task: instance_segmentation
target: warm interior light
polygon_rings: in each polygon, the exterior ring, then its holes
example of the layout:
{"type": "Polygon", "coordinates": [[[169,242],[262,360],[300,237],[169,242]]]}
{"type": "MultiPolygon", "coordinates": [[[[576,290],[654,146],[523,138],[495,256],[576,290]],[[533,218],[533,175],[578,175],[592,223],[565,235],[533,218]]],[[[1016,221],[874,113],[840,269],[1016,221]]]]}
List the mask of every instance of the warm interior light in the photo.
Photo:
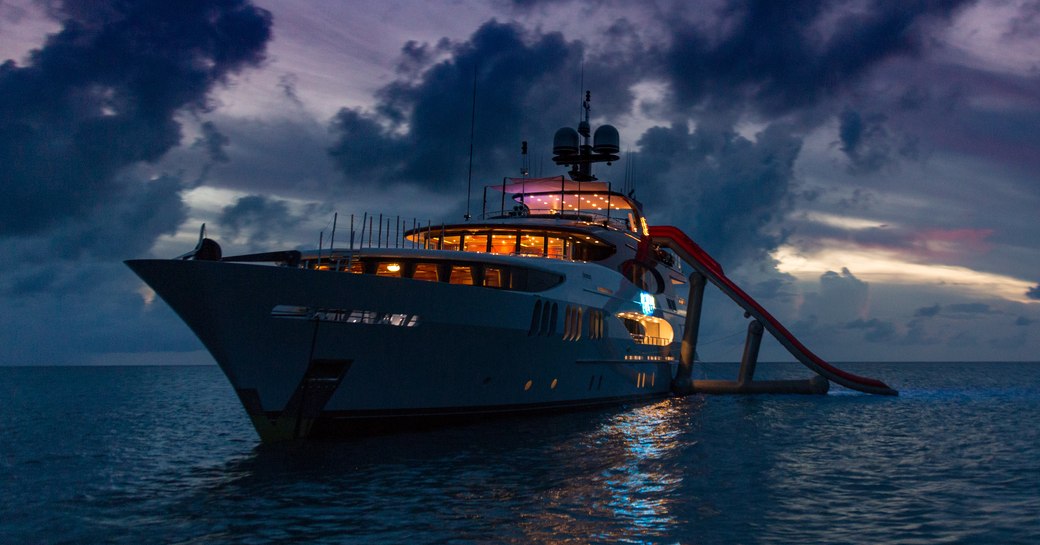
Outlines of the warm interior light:
{"type": "Polygon", "coordinates": [[[400,271],[401,267],[400,264],[396,263],[391,263],[387,265],[387,270],[390,272],[396,272],[400,271]]]}

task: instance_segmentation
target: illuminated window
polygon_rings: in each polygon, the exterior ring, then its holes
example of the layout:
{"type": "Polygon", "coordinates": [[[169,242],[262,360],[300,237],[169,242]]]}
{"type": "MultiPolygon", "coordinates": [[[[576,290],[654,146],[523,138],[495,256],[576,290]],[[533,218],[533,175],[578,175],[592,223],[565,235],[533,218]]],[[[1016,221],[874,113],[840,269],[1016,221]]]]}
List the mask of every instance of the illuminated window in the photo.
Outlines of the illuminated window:
{"type": "Polygon", "coordinates": [[[488,238],[488,234],[479,234],[475,235],[466,235],[464,243],[464,251],[471,252],[480,252],[482,253],[487,251],[488,238]]]}
{"type": "Polygon", "coordinates": [[[546,238],[545,255],[550,258],[563,259],[565,256],[565,244],[564,239],[551,236],[546,238]]]}
{"type": "Polygon", "coordinates": [[[441,249],[446,250],[455,251],[459,250],[460,244],[460,236],[444,236],[442,244],[441,249]]]}
{"type": "Polygon", "coordinates": [[[412,277],[413,279],[425,281],[438,281],[438,265],[435,263],[430,263],[416,263],[412,277]]]}
{"type": "Polygon", "coordinates": [[[349,323],[362,323],[371,324],[376,323],[377,317],[377,313],[373,311],[357,310],[353,310],[346,320],[349,323]]]}
{"type": "Polygon", "coordinates": [[[522,255],[537,256],[543,256],[544,254],[545,237],[542,235],[538,235],[530,233],[521,234],[520,247],[520,252],[522,255]]]}
{"type": "Polygon", "coordinates": [[[498,267],[490,267],[490,266],[485,269],[484,284],[485,287],[489,287],[500,288],[504,287],[503,278],[503,269],[498,267]]]}
{"type": "Polygon", "coordinates": [[[474,285],[473,271],[473,267],[469,266],[453,265],[452,264],[449,279],[450,284],[470,285],[474,285]]]}
{"type": "MultiPolygon", "coordinates": [[[[422,261],[409,259],[380,261],[379,259],[365,258],[353,260],[350,269],[353,273],[376,275],[386,277],[400,277],[423,281],[438,281],[461,285],[481,286],[489,288],[531,292],[545,291],[562,283],[565,278],[561,275],[549,272],[520,267],[491,264],[467,263],[450,260],[422,261]]],[[[342,269],[346,270],[345,260],[342,269]]]]}
{"type": "Polygon", "coordinates": [[[488,252],[501,255],[523,255],[587,261],[600,261],[613,255],[616,250],[613,245],[591,236],[565,232],[528,231],[520,229],[506,231],[496,230],[477,233],[457,230],[452,234],[447,234],[442,239],[437,233],[430,237],[430,248],[437,248],[440,242],[440,249],[483,253],[488,252]]]}
{"type": "Polygon", "coordinates": [[[393,262],[379,262],[376,271],[376,276],[401,277],[401,268],[399,263],[393,262]]]}
{"type": "Polygon", "coordinates": [[[492,236],[491,252],[496,254],[505,255],[509,255],[514,254],[517,250],[516,242],[517,240],[517,236],[515,232],[506,233],[500,232],[495,232],[492,236]]]}
{"type": "Polygon", "coordinates": [[[674,331],[671,325],[665,320],[656,317],[643,315],[639,312],[623,312],[616,315],[623,323],[635,342],[641,344],[657,346],[667,346],[674,340],[674,331]]]}

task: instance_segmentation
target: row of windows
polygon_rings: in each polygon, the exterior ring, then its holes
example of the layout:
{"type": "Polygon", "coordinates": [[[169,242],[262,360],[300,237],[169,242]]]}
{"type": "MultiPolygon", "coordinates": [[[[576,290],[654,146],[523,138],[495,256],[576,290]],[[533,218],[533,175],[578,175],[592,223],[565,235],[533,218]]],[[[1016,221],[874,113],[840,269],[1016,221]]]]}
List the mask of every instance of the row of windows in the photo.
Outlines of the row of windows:
{"type": "MultiPolygon", "coordinates": [[[[584,317],[588,314],[589,320],[587,334],[590,339],[606,338],[606,324],[604,311],[596,309],[586,309],[580,306],[567,305],[564,310],[563,340],[574,341],[580,340],[584,333],[584,317]]],[[[529,335],[554,335],[556,331],[558,304],[537,300],[533,309],[529,335]]]]}
{"type": "Polygon", "coordinates": [[[435,260],[404,260],[363,258],[364,259],[330,261],[324,259],[320,263],[308,264],[320,270],[332,270],[388,277],[410,278],[416,280],[476,286],[530,292],[537,292],[549,289],[563,282],[564,276],[555,273],[522,267],[492,264],[435,260]]]}
{"type": "Polygon", "coordinates": [[[565,309],[564,331],[563,340],[580,340],[582,332],[583,312],[582,307],[567,305],[565,309]]]}
{"type": "Polygon", "coordinates": [[[562,232],[515,228],[507,230],[493,229],[474,231],[432,231],[428,230],[410,234],[405,238],[421,248],[509,255],[520,255],[586,261],[599,261],[612,255],[615,251],[613,245],[591,236],[562,232]]]}
{"type": "Polygon", "coordinates": [[[589,339],[599,339],[605,337],[606,327],[605,315],[603,311],[596,309],[585,309],[579,306],[574,306],[568,305],[565,310],[564,340],[578,340],[582,337],[584,325],[584,319],[587,314],[589,321],[587,334],[589,339]]]}
{"type": "Polygon", "coordinates": [[[555,334],[557,319],[558,306],[557,303],[551,303],[538,300],[534,304],[529,332],[529,336],[540,335],[551,336],[555,334]]]}
{"type": "Polygon", "coordinates": [[[389,313],[370,310],[342,309],[314,309],[310,307],[294,305],[276,305],[271,312],[272,317],[302,319],[331,322],[368,324],[379,325],[387,325],[401,327],[414,327],[418,325],[420,320],[418,315],[403,313],[389,313]]]}
{"type": "Polygon", "coordinates": [[[589,313],[590,322],[589,327],[589,335],[591,339],[606,338],[606,329],[605,312],[598,310],[590,310],[589,313]]]}
{"type": "Polygon", "coordinates": [[[313,319],[324,321],[398,326],[415,327],[419,321],[419,316],[400,313],[388,313],[366,310],[333,310],[317,310],[313,315],[313,319]]]}

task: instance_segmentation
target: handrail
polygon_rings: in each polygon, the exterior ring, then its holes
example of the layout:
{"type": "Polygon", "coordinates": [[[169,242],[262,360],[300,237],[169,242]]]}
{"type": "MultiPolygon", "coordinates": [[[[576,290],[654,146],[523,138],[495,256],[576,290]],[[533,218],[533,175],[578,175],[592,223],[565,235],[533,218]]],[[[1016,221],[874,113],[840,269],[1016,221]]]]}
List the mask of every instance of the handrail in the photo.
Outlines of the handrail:
{"type": "Polygon", "coordinates": [[[616,227],[622,230],[631,230],[627,217],[619,217],[607,214],[605,210],[586,209],[570,211],[562,211],[552,208],[525,208],[522,212],[518,210],[492,211],[480,215],[477,219],[481,220],[511,218],[530,218],[586,221],[616,227]]]}

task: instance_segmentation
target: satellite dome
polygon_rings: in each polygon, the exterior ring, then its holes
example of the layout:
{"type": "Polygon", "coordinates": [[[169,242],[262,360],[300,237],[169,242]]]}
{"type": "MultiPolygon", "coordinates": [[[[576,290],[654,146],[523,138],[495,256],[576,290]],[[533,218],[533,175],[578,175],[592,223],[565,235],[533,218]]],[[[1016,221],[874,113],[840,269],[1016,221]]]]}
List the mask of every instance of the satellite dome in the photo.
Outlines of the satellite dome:
{"type": "Polygon", "coordinates": [[[615,154],[619,152],[620,148],[620,140],[618,130],[613,126],[608,124],[599,126],[594,133],[594,142],[593,151],[598,154],[615,154]]]}
{"type": "Polygon", "coordinates": [[[576,155],[579,150],[579,134],[572,128],[568,127],[564,127],[557,130],[554,137],[553,150],[554,155],[576,155]]]}

